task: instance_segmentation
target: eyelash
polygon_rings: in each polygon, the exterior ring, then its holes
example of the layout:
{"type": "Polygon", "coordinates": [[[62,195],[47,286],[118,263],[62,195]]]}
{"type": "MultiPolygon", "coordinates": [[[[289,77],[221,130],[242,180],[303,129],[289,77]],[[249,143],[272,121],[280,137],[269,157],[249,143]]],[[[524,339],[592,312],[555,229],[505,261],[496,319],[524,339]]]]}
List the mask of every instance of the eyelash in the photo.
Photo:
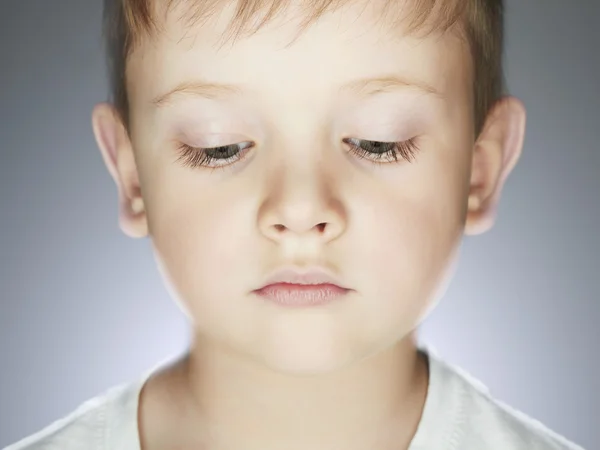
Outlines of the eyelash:
{"type": "MultiPolygon", "coordinates": [[[[409,162],[413,161],[418,150],[415,137],[405,141],[395,142],[386,142],[362,140],[351,138],[346,138],[342,141],[347,144],[355,155],[362,159],[366,159],[376,164],[399,163],[398,155],[403,160],[409,162]],[[375,146],[388,147],[392,147],[384,151],[371,151],[362,147],[360,143],[366,143],[371,147],[375,146]]],[[[193,147],[186,144],[181,144],[179,149],[180,153],[179,161],[183,161],[183,165],[195,168],[200,166],[210,169],[222,169],[243,158],[244,154],[255,145],[251,144],[231,156],[225,158],[221,158],[211,155],[210,152],[221,151],[233,147],[240,147],[244,144],[234,144],[223,146],[208,148],[193,147]],[[213,165],[216,161],[217,165],[213,165]]]]}
{"type": "Polygon", "coordinates": [[[251,144],[245,149],[240,152],[235,153],[234,155],[226,158],[220,158],[213,156],[209,153],[236,146],[240,147],[244,144],[234,144],[225,146],[221,146],[209,148],[205,148],[193,147],[186,144],[181,144],[179,148],[180,156],[177,161],[183,161],[184,165],[194,168],[203,166],[208,169],[222,169],[242,158],[238,155],[245,153],[244,150],[248,150],[254,146],[251,144]],[[218,165],[213,165],[214,162],[218,162],[218,165]]]}

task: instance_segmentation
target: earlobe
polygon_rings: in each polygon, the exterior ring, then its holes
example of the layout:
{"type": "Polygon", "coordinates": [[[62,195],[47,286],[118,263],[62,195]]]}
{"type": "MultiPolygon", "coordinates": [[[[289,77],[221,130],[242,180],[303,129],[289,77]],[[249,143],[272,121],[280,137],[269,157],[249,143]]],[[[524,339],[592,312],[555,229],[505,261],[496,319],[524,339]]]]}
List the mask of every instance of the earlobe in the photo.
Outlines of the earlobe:
{"type": "Polygon", "coordinates": [[[476,142],[473,154],[470,186],[465,227],[465,235],[475,235],[483,233],[491,229],[495,221],[499,202],[504,184],[517,163],[521,153],[524,138],[526,118],[525,108],[521,101],[513,97],[505,97],[495,104],[489,114],[482,132],[476,142]]]}
{"type": "Polygon", "coordinates": [[[97,144],[101,152],[106,167],[116,184],[118,191],[119,213],[119,225],[122,231],[130,237],[135,238],[145,237],[148,231],[144,204],[139,183],[139,178],[132,145],[127,132],[123,125],[119,115],[112,105],[105,103],[95,105],[92,114],[92,125],[97,144]]]}

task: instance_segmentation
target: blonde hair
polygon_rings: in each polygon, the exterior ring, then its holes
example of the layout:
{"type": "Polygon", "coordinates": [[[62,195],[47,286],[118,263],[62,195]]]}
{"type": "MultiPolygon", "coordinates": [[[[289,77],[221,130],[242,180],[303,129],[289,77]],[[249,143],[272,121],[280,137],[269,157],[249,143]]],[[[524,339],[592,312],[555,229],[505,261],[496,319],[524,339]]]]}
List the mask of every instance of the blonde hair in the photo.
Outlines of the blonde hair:
{"type": "MultiPolygon", "coordinates": [[[[473,66],[473,117],[476,137],[480,133],[489,109],[506,93],[502,66],[503,46],[503,0],[408,0],[404,2],[388,0],[383,6],[382,17],[393,17],[388,10],[394,6],[411,6],[410,14],[397,15],[397,20],[408,21],[407,32],[423,31],[428,32],[439,31],[444,32],[458,28],[466,39],[472,58],[473,66]]],[[[160,30],[156,0],[104,0],[104,31],[108,62],[111,99],[125,126],[129,124],[129,107],[126,86],[126,69],[127,59],[144,37],[152,37],[160,30]]],[[[237,2],[236,12],[225,33],[229,38],[238,39],[257,13],[268,10],[259,25],[249,33],[254,33],[274,18],[289,2],[285,0],[229,0],[237,2]]],[[[159,4],[164,7],[165,14],[178,6],[185,6],[186,13],[181,18],[189,26],[210,18],[226,3],[222,0],[164,0],[159,4]]],[[[352,0],[304,0],[305,18],[300,27],[300,34],[326,13],[348,4],[352,0]]]]}

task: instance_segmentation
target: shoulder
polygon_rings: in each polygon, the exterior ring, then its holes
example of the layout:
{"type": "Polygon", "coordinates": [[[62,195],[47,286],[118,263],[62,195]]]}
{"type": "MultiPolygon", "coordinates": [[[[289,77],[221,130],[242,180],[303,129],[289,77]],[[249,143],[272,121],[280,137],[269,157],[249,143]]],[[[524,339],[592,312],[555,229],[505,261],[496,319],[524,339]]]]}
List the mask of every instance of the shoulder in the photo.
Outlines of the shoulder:
{"type": "Polygon", "coordinates": [[[123,384],[112,388],[100,395],[84,402],[69,414],[55,421],[39,431],[5,448],[4,450],[72,450],[85,448],[91,450],[106,449],[107,432],[110,421],[115,419],[110,416],[118,405],[124,405],[134,389],[134,384],[123,384]]]}
{"type": "Polygon", "coordinates": [[[453,384],[460,393],[461,401],[461,406],[458,413],[455,441],[461,444],[456,448],[466,449],[509,450],[583,450],[581,447],[569,441],[540,422],[513,408],[492,396],[485,385],[462,369],[456,366],[437,360],[438,369],[444,378],[453,384]]]}

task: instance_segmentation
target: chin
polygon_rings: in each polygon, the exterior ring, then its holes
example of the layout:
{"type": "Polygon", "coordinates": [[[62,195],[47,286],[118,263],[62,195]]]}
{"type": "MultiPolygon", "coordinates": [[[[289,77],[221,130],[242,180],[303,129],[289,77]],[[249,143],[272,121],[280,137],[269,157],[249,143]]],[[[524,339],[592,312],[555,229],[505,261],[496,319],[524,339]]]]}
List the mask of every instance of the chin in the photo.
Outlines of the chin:
{"type": "Polygon", "coordinates": [[[259,348],[255,348],[253,352],[258,358],[262,364],[271,370],[289,375],[306,376],[312,376],[330,373],[341,370],[364,357],[362,350],[355,340],[341,329],[340,324],[329,323],[325,320],[315,320],[310,323],[281,323],[263,335],[259,342],[259,348]]]}

